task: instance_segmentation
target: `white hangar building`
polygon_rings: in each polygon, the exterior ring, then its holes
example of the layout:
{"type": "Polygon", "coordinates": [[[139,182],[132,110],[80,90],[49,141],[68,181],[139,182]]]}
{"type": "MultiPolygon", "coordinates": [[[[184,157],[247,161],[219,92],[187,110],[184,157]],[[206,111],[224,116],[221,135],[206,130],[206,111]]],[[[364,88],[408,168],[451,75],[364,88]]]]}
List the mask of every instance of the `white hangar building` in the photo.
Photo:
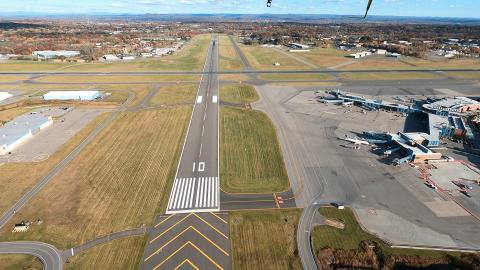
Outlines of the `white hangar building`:
{"type": "Polygon", "coordinates": [[[101,95],[99,91],[52,91],[50,92],[49,92],[43,96],[44,100],[77,100],[86,101],[93,100],[97,99],[101,97],[101,95]]]}
{"type": "Polygon", "coordinates": [[[53,124],[53,121],[51,117],[47,117],[41,114],[32,114],[28,113],[18,117],[4,125],[0,127],[0,155],[4,155],[7,154],[24,142],[30,138],[41,130],[53,124]]]}

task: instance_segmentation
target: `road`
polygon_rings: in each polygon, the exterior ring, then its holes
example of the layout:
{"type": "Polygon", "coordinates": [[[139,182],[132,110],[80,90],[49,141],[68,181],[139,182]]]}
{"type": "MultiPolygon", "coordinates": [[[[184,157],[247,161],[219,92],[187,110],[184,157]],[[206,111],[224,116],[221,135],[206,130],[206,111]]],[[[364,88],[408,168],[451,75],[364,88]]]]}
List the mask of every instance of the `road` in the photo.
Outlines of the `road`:
{"type": "Polygon", "coordinates": [[[62,257],[60,251],[53,246],[45,243],[24,241],[26,242],[6,242],[0,243],[0,254],[26,254],[34,256],[41,260],[45,270],[61,270],[63,267],[63,262],[62,257]]]}
{"type": "Polygon", "coordinates": [[[67,72],[63,71],[57,72],[0,72],[0,76],[17,75],[27,75],[34,76],[39,75],[52,76],[56,75],[69,76],[132,76],[155,75],[202,75],[215,74],[219,75],[226,74],[306,74],[329,73],[389,73],[393,72],[404,73],[415,73],[419,72],[423,73],[442,72],[480,72],[480,69],[474,69],[470,68],[466,69],[379,69],[345,70],[331,70],[327,69],[321,70],[249,70],[223,71],[219,71],[217,67],[216,69],[206,69],[202,71],[143,71],[121,72],[67,72]]]}
{"type": "Polygon", "coordinates": [[[218,75],[215,73],[218,69],[218,38],[213,36],[212,41],[209,47],[207,57],[204,68],[205,72],[202,77],[197,94],[190,122],[173,186],[167,208],[166,214],[196,212],[220,211],[219,162],[219,86],[218,75]]]}

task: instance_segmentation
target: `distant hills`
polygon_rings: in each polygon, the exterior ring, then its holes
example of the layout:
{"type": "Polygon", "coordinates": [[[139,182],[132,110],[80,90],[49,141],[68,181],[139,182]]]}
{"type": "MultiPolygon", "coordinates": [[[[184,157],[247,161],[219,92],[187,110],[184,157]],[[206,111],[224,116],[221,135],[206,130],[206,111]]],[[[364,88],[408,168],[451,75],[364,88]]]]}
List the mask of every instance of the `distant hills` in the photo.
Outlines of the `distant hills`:
{"type": "Polygon", "coordinates": [[[367,22],[372,23],[411,23],[434,24],[469,24],[480,25],[480,18],[457,18],[435,17],[412,17],[390,16],[370,16],[364,20],[359,16],[316,14],[105,14],[101,13],[97,14],[51,14],[33,13],[15,12],[13,13],[0,13],[0,20],[23,20],[32,19],[63,20],[83,20],[106,21],[165,22],[181,22],[185,23],[200,22],[283,22],[306,23],[363,23],[367,22]]]}

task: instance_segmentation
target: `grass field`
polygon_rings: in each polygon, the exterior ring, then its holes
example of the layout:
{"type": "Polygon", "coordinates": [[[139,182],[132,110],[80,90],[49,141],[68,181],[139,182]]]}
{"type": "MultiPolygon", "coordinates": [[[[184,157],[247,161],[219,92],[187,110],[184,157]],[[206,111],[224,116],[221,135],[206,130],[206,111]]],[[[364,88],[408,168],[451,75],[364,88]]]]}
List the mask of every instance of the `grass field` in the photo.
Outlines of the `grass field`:
{"type": "Polygon", "coordinates": [[[0,254],[0,269],[5,270],[40,270],[44,268],[40,260],[33,256],[20,254],[0,254]]]}
{"type": "Polygon", "coordinates": [[[175,104],[194,103],[196,95],[198,89],[198,85],[185,85],[176,85],[164,87],[160,88],[157,94],[151,99],[150,104],[154,106],[157,105],[170,105],[175,104]]]}
{"type": "Polygon", "coordinates": [[[476,71],[478,72],[447,72],[445,73],[446,75],[462,79],[480,79],[480,71],[476,71]]]}
{"type": "Polygon", "coordinates": [[[1,232],[0,240],[35,240],[51,243],[61,249],[77,245],[105,234],[152,223],[156,212],[164,209],[168,196],[168,191],[186,129],[191,110],[189,106],[164,109],[121,113],[112,124],[99,134],[97,138],[83,150],[81,154],[57,176],[17,214],[14,220],[7,224],[1,232]],[[31,227],[27,233],[21,234],[10,233],[14,223],[23,220],[35,220],[40,217],[45,223],[31,227]]]}
{"type": "Polygon", "coordinates": [[[243,52],[251,65],[256,69],[269,70],[282,70],[289,69],[302,70],[311,69],[311,68],[281,53],[276,51],[271,48],[266,48],[255,46],[245,46],[241,45],[240,47],[243,52]],[[274,62],[279,62],[282,66],[274,66],[274,62]]]}
{"type": "Polygon", "coordinates": [[[131,237],[113,241],[103,245],[95,247],[70,259],[65,268],[68,270],[79,270],[102,269],[139,269],[140,261],[143,255],[144,245],[145,247],[146,237],[131,237]]]}
{"type": "Polygon", "coordinates": [[[219,80],[222,81],[222,80],[227,81],[241,82],[246,81],[250,79],[250,77],[244,74],[221,74],[223,75],[219,75],[219,80]]]}
{"type": "Polygon", "coordinates": [[[86,83],[84,84],[93,83],[129,83],[133,84],[138,83],[153,83],[187,81],[199,81],[201,76],[193,75],[150,75],[128,76],[107,76],[103,75],[93,76],[79,76],[51,75],[38,79],[37,81],[45,83],[86,83]]]}
{"type": "Polygon", "coordinates": [[[219,64],[220,70],[239,70],[243,68],[243,63],[242,63],[240,58],[236,52],[235,49],[228,36],[221,35],[220,37],[219,35],[219,64]]]}
{"type": "Polygon", "coordinates": [[[310,52],[305,52],[296,54],[298,57],[303,58],[308,61],[313,63],[321,68],[325,68],[334,66],[352,61],[353,60],[345,57],[348,53],[344,51],[338,50],[334,48],[312,48],[310,52]]]}
{"type": "MultiPolygon", "coordinates": [[[[375,236],[368,233],[363,230],[358,223],[352,211],[348,208],[342,211],[332,207],[320,208],[320,213],[324,216],[336,220],[341,221],[345,224],[345,228],[343,230],[327,226],[320,226],[316,228],[312,234],[312,236],[315,252],[317,255],[319,250],[327,247],[339,249],[352,250],[357,250],[361,241],[370,240],[378,242],[386,255],[415,255],[427,257],[441,257],[445,255],[445,252],[438,251],[399,249],[395,249],[391,248],[380,239],[375,236]]],[[[454,255],[456,253],[449,253],[454,255]]]]}
{"type": "Polygon", "coordinates": [[[225,107],[221,109],[220,145],[221,163],[220,162],[221,185],[222,189],[227,192],[238,193],[250,193],[273,192],[286,190],[289,186],[289,182],[275,130],[267,115],[262,112],[235,108],[225,107]]]}
{"type": "Polygon", "coordinates": [[[361,61],[356,60],[356,63],[342,67],[342,70],[376,69],[450,69],[473,68],[478,68],[480,65],[480,60],[471,58],[457,59],[428,60],[412,57],[407,57],[405,56],[398,59],[375,55],[375,56],[360,60],[361,61]]]}
{"type": "Polygon", "coordinates": [[[34,109],[36,107],[17,107],[19,108],[14,108],[0,111],[0,123],[4,123],[10,121],[14,118],[23,114],[29,111],[34,109]]]}
{"type": "Polygon", "coordinates": [[[335,78],[331,75],[319,73],[317,74],[265,74],[259,75],[259,79],[267,80],[272,81],[294,81],[299,80],[297,81],[310,80],[331,80],[335,78]]]}
{"type": "Polygon", "coordinates": [[[341,76],[343,79],[354,80],[398,80],[419,79],[436,79],[444,77],[440,74],[428,72],[393,72],[379,73],[369,72],[367,73],[342,73],[341,76]]]}
{"type": "MultiPolygon", "coordinates": [[[[108,116],[105,114],[98,117],[79,132],[54,154],[47,160],[39,163],[10,163],[0,166],[0,194],[0,212],[3,213],[16,201],[34,185],[40,178],[44,176],[85,138],[97,125],[108,116]]],[[[12,227],[7,227],[8,232],[12,227]]]]}
{"type": "Polygon", "coordinates": [[[18,75],[7,75],[5,76],[0,76],[0,83],[4,83],[15,82],[22,80],[28,79],[28,76],[18,75]]]}
{"type": "Polygon", "coordinates": [[[256,91],[253,86],[245,84],[229,84],[227,85],[222,85],[220,89],[220,98],[222,101],[230,103],[243,104],[253,103],[259,99],[259,97],[256,91]]]}
{"type": "Polygon", "coordinates": [[[254,269],[276,270],[289,269],[302,269],[300,258],[298,256],[296,240],[296,230],[300,216],[301,210],[296,209],[292,210],[285,210],[230,212],[230,230],[232,242],[232,249],[233,269],[238,270],[243,269],[247,270],[254,269]]]}
{"type": "Polygon", "coordinates": [[[207,52],[207,50],[211,37],[210,35],[199,35],[194,37],[191,41],[187,43],[183,49],[170,56],[165,57],[127,62],[99,63],[99,62],[84,64],[58,63],[48,62],[24,61],[9,61],[4,63],[0,63],[0,71],[5,72],[52,71],[58,70],[83,72],[87,71],[94,72],[98,72],[143,71],[182,70],[187,71],[198,70],[202,70],[207,52]]]}

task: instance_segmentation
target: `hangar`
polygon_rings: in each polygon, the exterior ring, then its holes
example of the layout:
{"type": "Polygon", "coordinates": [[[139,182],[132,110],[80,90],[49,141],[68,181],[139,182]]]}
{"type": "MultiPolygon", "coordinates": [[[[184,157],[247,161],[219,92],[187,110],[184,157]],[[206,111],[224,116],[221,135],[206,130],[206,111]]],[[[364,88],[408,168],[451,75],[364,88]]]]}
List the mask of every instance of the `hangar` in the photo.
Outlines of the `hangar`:
{"type": "Polygon", "coordinates": [[[6,100],[7,99],[13,96],[9,93],[5,92],[0,92],[0,101],[6,100]]]}
{"type": "Polygon", "coordinates": [[[88,100],[93,100],[97,99],[101,97],[101,95],[99,91],[53,91],[49,92],[43,96],[44,100],[88,100]]]}
{"type": "Polygon", "coordinates": [[[52,117],[47,117],[41,114],[29,113],[18,117],[9,122],[0,128],[0,155],[4,155],[9,153],[15,148],[30,138],[36,133],[54,123],[52,117]]]}

